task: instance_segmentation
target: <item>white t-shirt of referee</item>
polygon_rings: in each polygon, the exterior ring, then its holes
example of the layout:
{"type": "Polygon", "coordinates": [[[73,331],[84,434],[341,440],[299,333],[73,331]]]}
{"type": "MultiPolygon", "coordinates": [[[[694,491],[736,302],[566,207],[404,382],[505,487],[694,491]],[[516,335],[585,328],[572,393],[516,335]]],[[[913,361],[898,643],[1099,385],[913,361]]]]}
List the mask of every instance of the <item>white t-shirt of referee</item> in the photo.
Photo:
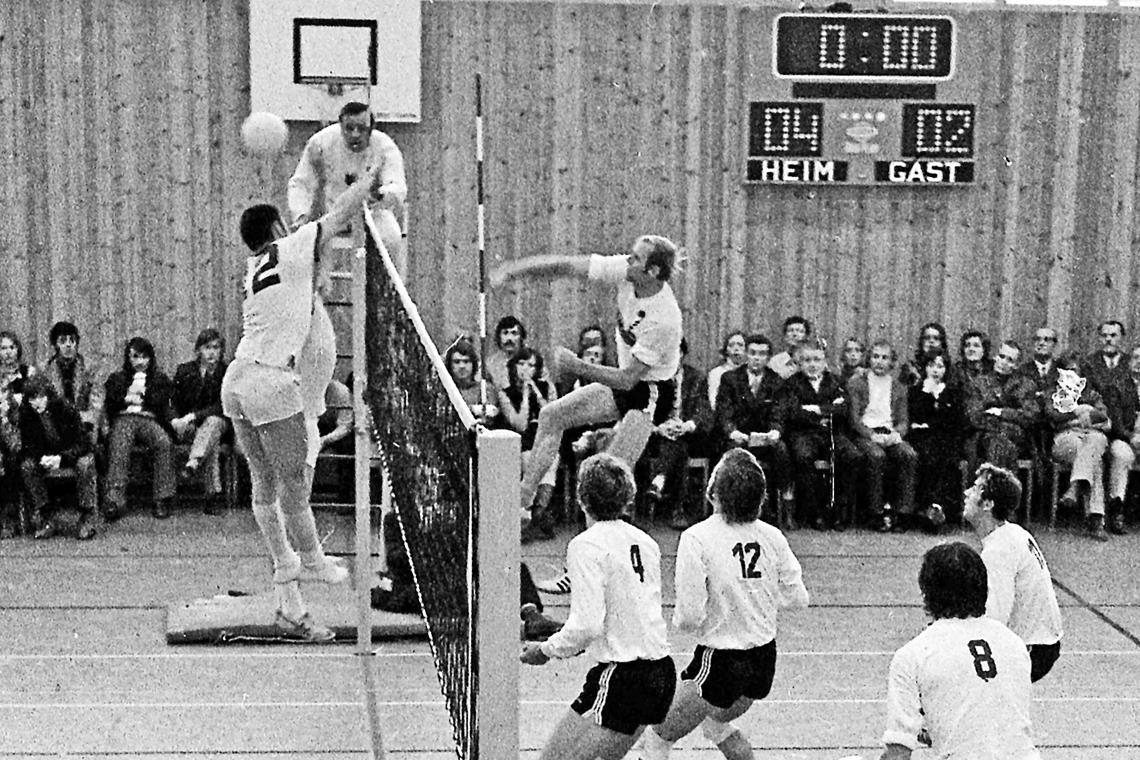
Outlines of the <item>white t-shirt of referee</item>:
{"type": "Polygon", "coordinates": [[[595,661],[605,663],[660,659],[668,655],[667,630],[662,611],[660,557],[658,545],[648,534],[622,520],[599,521],[570,541],[567,550],[567,568],[571,582],[570,613],[562,629],[541,645],[541,649],[548,657],[563,658],[572,657],[584,651],[595,661]]]}
{"type": "Polygon", "coordinates": [[[987,617],[937,620],[897,651],[891,662],[887,695],[888,718],[882,742],[917,749],[917,735],[925,724],[931,738],[934,757],[943,760],[1041,760],[1031,738],[1031,663],[1022,639],[1000,623],[987,617]]]}
{"type": "Polygon", "coordinates": [[[629,366],[634,358],[651,367],[643,379],[649,381],[665,381],[674,378],[680,363],[680,343],[682,336],[682,314],[670,284],[666,281],[658,294],[645,298],[638,298],[634,293],[633,284],[626,280],[628,255],[601,256],[591,255],[588,273],[589,279],[618,284],[617,302],[622,323],[635,337],[634,346],[628,346],[617,331],[615,343],[618,355],[618,367],[623,369],[629,366]]]}
{"type": "Polygon", "coordinates": [[[1063,636],[1061,614],[1046,561],[1033,536],[1019,525],[1007,522],[983,537],[981,556],[987,568],[988,584],[986,615],[1005,624],[1028,645],[1057,643],[1063,636]]]}
{"type": "Polygon", "coordinates": [[[293,367],[295,359],[305,342],[309,332],[313,308],[313,272],[319,235],[319,222],[309,222],[289,235],[263,248],[260,253],[249,257],[244,285],[243,318],[243,334],[235,353],[235,358],[283,368],[293,367]]]}
{"type": "Polygon", "coordinates": [[[742,650],[765,645],[777,637],[777,612],[780,607],[807,607],[808,593],[802,581],[802,570],[785,537],[777,528],[759,520],[732,524],[717,512],[683,532],[678,545],[676,572],[676,600],[672,622],[677,629],[697,630],[698,642],[710,648],[742,650]]]}

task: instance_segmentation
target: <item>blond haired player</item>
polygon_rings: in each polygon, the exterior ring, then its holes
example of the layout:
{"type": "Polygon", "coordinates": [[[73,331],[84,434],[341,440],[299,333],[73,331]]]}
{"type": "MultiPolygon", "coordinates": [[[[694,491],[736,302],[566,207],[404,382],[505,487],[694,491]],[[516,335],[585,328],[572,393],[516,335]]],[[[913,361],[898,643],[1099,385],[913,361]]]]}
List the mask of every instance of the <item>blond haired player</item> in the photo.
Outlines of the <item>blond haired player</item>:
{"type": "Polygon", "coordinates": [[[934,620],[926,629],[896,652],[890,666],[887,694],[888,715],[881,760],[909,760],[919,743],[917,735],[925,723],[935,756],[943,760],[1041,760],[1031,738],[1031,661],[1023,641],[999,621],[986,617],[987,569],[977,552],[962,542],[937,545],[925,553],[918,579],[926,611],[934,620]]]}
{"type": "Polygon", "coordinates": [[[692,660],[682,673],[678,693],[664,722],[645,731],[642,757],[646,760],[666,760],[673,744],[700,726],[704,734],[730,760],[748,760],[753,757],[750,741],[731,722],[745,713],[755,700],[765,698],[771,689],[776,665],[777,609],[807,607],[810,598],[803,583],[801,567],[780,530],[758,519],[766,499],[766,479],[758,462],[748,450],[733,449],[726,452],[712,473],[706,494],[714,513],[681,534],[677,556],[673,625],[680,631],[696,631],[698,643],[692,660]]]}
{"type": "Polygon", "coordinates": [[[222,408],[234,425],[236,442],[249,462],[254,515],[272,556],[277,609],[275,625],[283,636],[311,642],[331,641],[334,632],[315,623],[307,612],[297,582],[303,578],[338,584],[348,578],[348,570],[323,554],[309,501],[306,455],[309,447],[304,413],[306,406],[298,364],[300,353],[313,332],[317,297],[314,291],[315,270],[323,247],[334,232],[349,224],[378,185],[379,170],[375,170],[340,196],[328,214],[288,234],[278,210],[272,205],[254,205],[243,212],[240,224],[242,239],[250,249],[244,286],[243,335],[222,383],[222,408]]]}
{"type": "Polygon", "coordinates": [[[544,760],[621,760],[647,725],[660,722],[666,715],[675,690],[676,670],[669,653],[661,602],[660,550],[653,538],[621,518],[632,504],[636,489],[631,468],[624,461],[604,452],[587,458],[579,468],[578,496],[586,517],[587,529],[569,542],[566,562],[572,581],[570,614],[562,629],[540,644],[528,644],[519,658],[524,664],[543,665],[553,658],[569,658],[584,652],[598,663],[587,674],[583,690],[555,728],[540,756],[544,760]]]}

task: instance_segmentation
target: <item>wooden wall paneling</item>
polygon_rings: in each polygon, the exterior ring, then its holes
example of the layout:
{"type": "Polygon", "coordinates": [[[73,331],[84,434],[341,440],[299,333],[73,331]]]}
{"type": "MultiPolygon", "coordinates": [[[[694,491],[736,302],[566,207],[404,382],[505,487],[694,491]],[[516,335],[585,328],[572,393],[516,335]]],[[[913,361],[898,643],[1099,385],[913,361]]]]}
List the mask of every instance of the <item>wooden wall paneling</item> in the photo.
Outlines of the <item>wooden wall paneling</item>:
{"type": "MultiPolygon", "coordinates": [[[[681,181],[685,190],[684,209],[681,227],[683,231],[678,242],[694,256],[693,269],[709,270],[709,260],[726,255],[724,250],[717,251],[707,244],[703,235],[705,198],[702,153],[706,120],[704,115],[702,97],[705,91],[707,58],[704,46],[705,35],[704,22],[706,9],[700,6],[691,6],[688,12],[688,63],[685,82],[684,127],[684,160],[681,181]]],[[[729,280],[731,267],[721,266],[721,280],[718,295],[721,301],[733,291],[729,280]]],[[[694,309],[696,299],[685,297],[688,308],[685,315],[688,322],[699,321],[694,309]]],[[[697,280],[692,271],[685,276],[686,280],[697,280]]],[[[709,357],[702,355],[703,364],[711,366],[709,357]]],[[[690,296],[692,290],[686,289],[683,295],[690,296]]],[[[699,348],[693,355],[702,356],[699,348]]]]}
{"type": "MultiPolygon", "coordinates": [[[[185,94],[188,100],[184,114],[185,121],[175,125],[187,133],[186,158],[187,166],[186,195],[189,239],[185,256],[177,265],[192,270],[195,296],[195,317],[190,325],[195,337],[204,327],[214,327],[225,335],[226,301],[231,291],[223,286],[225,249],[216,241],[211,222],[210,172],[212,168],[210,138],[213,125],[210,102],[208,5],[202,2],[194,6],[188,15],[188,28],[186,37],[187,79],[185,94]]],[[[236,347],[236,342],[227,345],[227,359],[236,347]]]]}
{"type": "MultiPolygon", "coordinates": [[[[1077,175],[1081,134],[1080,111],[1080,84],[1084,61],[1083,16],[1067,15],[1062,21],[1062,41],[1058,63],[1059,77],[1056,98],[1056,151],[1051,181],[1054,197],[1049,240],[1048,308],[1047,323],[1057,330],[1062,345],[1070,345],[1073,312],[1072,295],[1073,272],[1079,258],[1074,239],[1078,198],[1077,175]]],[[[1007,213],[1016,217],[1017,208],[1008,208],[1007,213]]],[[[1012,98],[1022,97],[1015,89],[1012,98]]]]}
{"type": "Polygon", "coordinates": [[[870,342],[885,334],[891,321],[891,297],[887,294],[895,285],[893,259],[902,252],[893,250],[892,239],[892,220],[900,220],[902,224],[911,224],[912,220],[899,214],[898,199],[877,193],[874,201],[868,204],[869,217],[865,236],[868,278],[866,290],[867,296],[867,337],[870,342]]]}
{"type": "Polygon", "coordinates": [[[840,342],[851,336],[866,339],[862,323],[863,312],[859,300],[859,254],[865,222],[861,203],[856,199],[846,199],[842,202],[835,204],[831,223],[842,230],[841,239],[835,250],[833,263],[834,283],[831,300],[833,305],[829,312],[830,321],[835,325],[836,351],[841,350],[840,342]]]}
{"type": "MultiPolygon", "coordinates": [[[[1025,147],[1026,134],[1020,129],[1026,124],[1024,113],[1028,106],[1028,81],[1036,70],[1036,62],[1029,59],[1029,17],[1010,19],[1012,38],[1008,38],[1010,54],[1009,64],[1012,80],[1008,95],[1009,100],[1008,117],[1009,128],[1005,157],[1006,170],[1004,205],[1001,209],[1002,225],[997,234],[993,251],[998,270],[995,287],[983,291],[990,297],[1015,276],[1017,247],[1021,233],[1020,209],[1030,161],[1035,160],[1025,147]]],[[[1000,302],[999,324],[1012,320],[1012,298],[1000,302]]],[[[990,325],[975,323],[975,327],[992,332],[990,325]]]]}
{"type": "Polygon", "coordinates": [[[165,42],[170,45],[162,84],[167,107],[163,109],[166,122],[160,130],[167,153],[169,190],[157,221],[166,229],[168,244],[157,247],[162,256],[160,270],[167,289],[160,307],[166,312],[165,319],[171,332],[167,344],[167,370],[172,373],[178,362],[190,358],[194,339],[207,317],[210,299],[200,299],[199,267],[209,259],[195,248],[193,228],[194,212],[191,190],[193,165],[193,126],[191,118],[194,96],[193,23],[194,9],[164,8],[159,26],[165,42]]]}
{"type": "Polygon", "coordinates": [[[45,275],[42,257],[46,249],[49,224],[46,197],[42,190],[47,181],[46,170],[50,153],[44,136],[44,112],[46,108],[45,43],[47,19],[30,4],[22,4],[20,26],[27,37],[19,64],[23,67],[20,86],[26,103],[20,128],[22,161],[20,168],[21,195],[26,199],[22,210],[25,216],[23,260],[14,260],[10,287],[19,308],[15,309],[9,328],[15,331],[25,346],[25,361],[34,361],[36,357],[31,351],[34,341],[28,339],[36,332],[38,305],[43,301],[41,294],[45,275]]]}
{"type": "MultiPolygon", "coordinates": [[[[1128,329],[1131,336],[1130,343],[1134,346],[1140,344],[1140,299],[1135,298],[1140,285],[1140,258],[1134,254],[1140,247],[1140,226],[1136,222],[1136,209],[1140,207],[1140,200],[1136,195],[1140,190],[1140,180],[1136,177],[1140,169],[1140,162],[1135,161],[1135,155],[1140,146],[1140,125],[1133,129],[1129,143],[1120,145],[1119,150],[1133,156],[1132,181],[1125,180],[1120,191],[1131,194],[1129,200],[1122,204],[1122,214],[1127,212],[1129,216],[1114,240],[1114,246],[1119,246],[1122,256],[1125,248],[1131,257],[1131,268],[1128,284],[1129,290],[1128,329]]],[[[1140,24],[1135,19],[1129,18],[1122,29],[1120,69],[1122,94],[1118,108],[1137,108],[1131,102],[1135,88],[1140,88],[1140,24]]]]}
{"type": "MultiPolygon", "coordinates": [[[[703,308],[705,323],[700,334],[705,345],[718,345],[718,337],[726,324],[738,324],[742,321],[746,286],[744,258],[747,254],[747,198],[742,176],[746,156],[743,82],[745,78],[744,64],[747,59],[742,50],[744,25],[742,9],[726,8],[724,15],[723,51],[724,99],[720,114],[722,121],[722,145],[720,167],[722,204],[723,208],[721,244],[715,260],[721,261],[721,269],[728,272],[726,299],[719,309],[703,308]]],[[[708,356],[711,365],[714,357],[708,356]]]]}
{"type": "Polygon", "coordinates": [[[24,146],[22,141],[25,105],[23,53],[29,33],[26,27],[25,3],[12,2],[0,7],[3,38],[0,42],[0,122],[10,126],[0,131],[0,166],[4,179],[0,186],[0,202],[8,211],[0,222],[0,270],[6,274],[0,284],[0,329],[8,329],[17,323],[19,313],[23,308],[23,294],[17,275],[28,272],[26,238],[26,223],[28,211],[24,206],[28,198],[25,182],[24,146]]]}

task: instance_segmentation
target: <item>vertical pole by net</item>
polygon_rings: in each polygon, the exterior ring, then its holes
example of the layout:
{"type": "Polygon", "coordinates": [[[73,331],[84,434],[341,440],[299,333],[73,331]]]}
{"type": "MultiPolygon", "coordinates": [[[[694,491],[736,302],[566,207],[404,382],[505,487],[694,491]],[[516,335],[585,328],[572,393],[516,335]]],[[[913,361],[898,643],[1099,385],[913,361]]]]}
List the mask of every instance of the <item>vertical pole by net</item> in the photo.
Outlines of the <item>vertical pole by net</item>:
{"type": "Polygon", "coordinates": [[[482,410],[486,410],[487,404],[486,372],[487,348],[487,307],[486,282],[484,194],[483,151],[482,94],[482,85],[481,74],[475,73],[475,96],[476,112],[475,117],[476,139],[477,217],[477,241],[478,263],[478,308],[480,351],[480,366],[484,369],[480,375],[480,402],[482,410]]]}
{"type": "Polygon", "coordinates": [[[475,712],[476,727],[472,758],[476,760],[519,757],[519,670],[518,657],[520,634],[520,553],[519,486],[520,436],[513,431],[485,430],[480,427],[477,437],[477,498],[478,504],[476,613],[471,621],[475,632],[474,669],[478,675],[475,712]]]}
{"type": "Polygon", "coordinates": [[[373,658],[371,591],[372,566],[371,535],[371,503],[370,480],[371,441],[364,395],[368,374],[365,331],[367,294],[366,287],[366,249],[361,246],[354,249],[352,267],[352,302],[353,386],[352,390],[354,418],[355,528],[355,579],[358,623],[356,654],[361,665],[364,690],[364,705],[373,760],[384,760],[384,750],[377,705],[378,688],[373,658]]]}

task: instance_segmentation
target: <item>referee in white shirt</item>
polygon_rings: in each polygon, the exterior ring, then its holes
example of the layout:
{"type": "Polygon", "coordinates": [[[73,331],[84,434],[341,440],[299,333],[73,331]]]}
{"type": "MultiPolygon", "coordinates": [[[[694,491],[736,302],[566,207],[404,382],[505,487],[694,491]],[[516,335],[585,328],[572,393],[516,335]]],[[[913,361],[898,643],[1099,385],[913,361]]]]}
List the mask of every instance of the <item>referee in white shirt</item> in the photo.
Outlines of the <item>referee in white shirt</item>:
{"type": "Polygon", "coordinates": [[[588,672],[583,690],[553,731],[540,757],[545,760],[621,760],[646,726],[664,720],[676,688],[676,669],[669,653],[661,602],[660,551],[652,537],[619,518],[632,505],[636,489],[631,468],[623,461],[605,452],[586,459],[579,468],[578,496],[586,516],[587,529],[572,540],[567,548],[567,564],[572,583],[570,614],[561,631],[540,644],[527,644],[519,659],[525,664],[541,665],[553,658],[569,658],[584,651],[598,663],[588,672]]]}
{"type": "Polygon", "coordinates": [[[677,556],[674,625],[678,630],[696,630],[698,642],[693,658],[682,674],[678,694],[663,724],[647,729],[643,746],[644,760],[665,760],[673,744],[700,725],[706,738],[713,742],[729,760],[746,760],[753,757],[750,741],[730,722],[744,714],[755,700],[765,698],[771,689],[776,663],[776,636],[778,608],[806,608],[809,600],[799,563],[779,529],[758,519],[766,498],[766,478],[757,460],[745,449],[731,449],[724,456],[711,474],[707,495],[714,514],[681,534],[677,556]]]}
{"type": "Polygon", "coordinates": [[[909,760],[919,743],[918,734],[924,724],[928,730],[935,756],[943,760],[1041,760],[1031,738],[1031,703],[1030,658],[1022,641],[1003,624],[986,616],[987,568],[976,551],[962,542],[937,545],[926,552],[918,578],[926,612],[934,619],[929,626],[895,653],[890,666],[887,694],[887,723],[883,738],[885,749],[879,760],[909,760]]]}
{"type": "Polygon", "coordinates": [[[1032,663],[1031,681],[1036,682],[1049,672],[1059,657],[1063,632],[1060,610],[1046,561],[1033,536],[1020,526],[1006,521],[1017,509],[1021,499],[1021,485],[1014,473],[990,464],[984,464],[978,469],[975,483],[965,492],[964,516],[982,540],[981,556],[987,568],[988,579],[987,616],[1005,624],[1026,643],[1032,663]]]}

